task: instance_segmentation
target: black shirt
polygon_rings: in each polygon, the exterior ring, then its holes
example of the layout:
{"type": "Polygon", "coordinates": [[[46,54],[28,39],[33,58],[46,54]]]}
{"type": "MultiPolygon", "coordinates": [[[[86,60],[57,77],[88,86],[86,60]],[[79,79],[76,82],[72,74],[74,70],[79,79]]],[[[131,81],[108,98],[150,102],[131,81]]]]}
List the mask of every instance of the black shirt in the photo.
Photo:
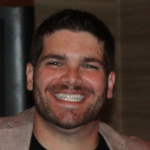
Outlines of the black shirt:
{"type": "MultiPolygon", "coordinates": [[[[40,144],[35,137],[33,133],[32,136],[31,141],[30,148],[29,150],[47,150],[41,145],[40,144]]],[[[108,147],[106,142],[101,134],[99,132],[99,142],[97,148],[94,150],[110,150],[108,147]]]]}

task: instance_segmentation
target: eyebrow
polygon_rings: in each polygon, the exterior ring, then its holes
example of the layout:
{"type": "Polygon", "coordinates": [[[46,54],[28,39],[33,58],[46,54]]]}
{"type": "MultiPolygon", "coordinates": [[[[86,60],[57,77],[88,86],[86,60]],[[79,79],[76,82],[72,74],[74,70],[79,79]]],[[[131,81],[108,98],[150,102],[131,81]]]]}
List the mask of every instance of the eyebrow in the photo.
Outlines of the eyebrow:
{"type": "Polygon", "coordinates": [[[96,62],[103,66],[105,66],[105,63],[96,58],[92,58],[84,57],[83,62],[96,62]]]}
{"type": "MultiPolygon", "coordinates": [[[[54,59],[61,60],[62,61],[67,60],[66,56],[51,54],[49,54],[45,56],[41,58],[42,59],[38,62],[40,63],[45,60],[50,59],[54,59]]],[[[84,64],[86,62],[96,62],[103,66],[105,66],[105,63],[96,58],[94,58],[84,57],[83,60],[84,64]]]]}
{"type": "Polygon", "coordinates": [[[61,61],[66,60],[66,57],[65,56],[57,55],[49,54],[45,56],[40,59],[39,63],[40,63],[45,60],[48,59],[53,58],[51,59],[63,60],[61,61]]]}

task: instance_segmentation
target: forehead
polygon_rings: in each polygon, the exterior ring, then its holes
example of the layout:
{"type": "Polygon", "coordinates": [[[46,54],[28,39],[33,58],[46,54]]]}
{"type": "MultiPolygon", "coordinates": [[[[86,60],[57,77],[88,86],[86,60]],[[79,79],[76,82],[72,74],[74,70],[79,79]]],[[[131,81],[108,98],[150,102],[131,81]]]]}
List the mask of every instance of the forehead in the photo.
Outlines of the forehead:
{"type": "MultiPolygon", "coordinates": [[[[95,56],[93,55],[97,56],[97,54],[102,55],[104,52],[104,43],[100,41],[90,33],[88,32],[82,32],[84,31],[79,32],[67,30],[58,30],[60,31],[56,31],[50,35],[45,35],[43,41],[43,50],[40,56],[41,57],[50,53],[54,54],[53,53],[65,55],[74,54],[72,55],[80,54],[80,56],[84,55],[91,56],[89,55],[95,56]]],[[[79,55],[78,56],[79,58],[79,55]]]]}

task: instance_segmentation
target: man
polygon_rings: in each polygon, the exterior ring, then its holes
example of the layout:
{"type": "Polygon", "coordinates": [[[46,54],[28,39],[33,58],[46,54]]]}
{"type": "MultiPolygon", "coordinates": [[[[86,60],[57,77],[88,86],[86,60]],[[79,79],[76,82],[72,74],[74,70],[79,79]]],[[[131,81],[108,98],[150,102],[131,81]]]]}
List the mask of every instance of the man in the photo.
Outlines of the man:
{"type": "Polygon", "coordinates": [[[31,49],[31,62],[27,64],[27,89],[33,91],[35,107],[19,114],[13,117],[2,118],[0,121],[0,149],[3,150],[13,149],[18,150],[36,149],[61,150],[111,150],[150,150],[147,143],[137,138],[130,138],[117,133],[104,123],[99,122],[99,117],[100,111],[105,99],[112,97],[112,92],[115,81],[115,73],[113,69],[114,59],[114,39],[106,26],[94,16],[85,12],[73,10],[65,10],[56,14],[55,14],[43,22],[39,27],[35,33],[31,49]]]}

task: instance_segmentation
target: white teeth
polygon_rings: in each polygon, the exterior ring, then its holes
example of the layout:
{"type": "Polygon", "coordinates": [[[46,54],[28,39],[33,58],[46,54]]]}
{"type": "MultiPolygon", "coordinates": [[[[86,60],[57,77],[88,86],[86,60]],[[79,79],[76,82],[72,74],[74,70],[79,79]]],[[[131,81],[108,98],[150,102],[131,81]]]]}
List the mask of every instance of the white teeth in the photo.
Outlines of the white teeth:
{"type": "Polygon", "coordinates": [[[81,100],[85,97],[79,94],[67,94],[59,93],[54,95],[59,99],[66,101],[77,102],[81,101],[81,100]]]}

